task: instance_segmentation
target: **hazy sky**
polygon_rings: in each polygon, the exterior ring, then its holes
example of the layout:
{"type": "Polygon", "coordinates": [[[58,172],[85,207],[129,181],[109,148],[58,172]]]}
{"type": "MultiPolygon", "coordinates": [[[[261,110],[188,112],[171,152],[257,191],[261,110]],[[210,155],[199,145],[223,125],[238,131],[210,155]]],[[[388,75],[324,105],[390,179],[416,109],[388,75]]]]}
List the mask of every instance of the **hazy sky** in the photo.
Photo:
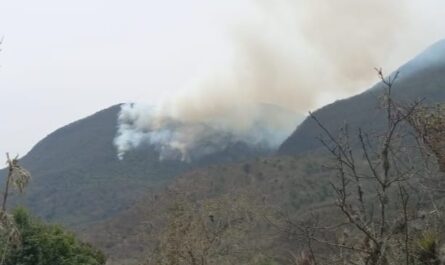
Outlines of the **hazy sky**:
{"type": "MultiPolygon", "coordinates": [[[[72,1],[50,0],[0,0],[0,35],[4,36],[0,58],[0,155],[6,151],[23,155],[39,140],[57,128],[104,108],[122,102],[142,101],[155,104],[160,98],[186,87],[211,69],[230,64],[233,53],[233,31],[237,29],[249,30],[263,27],[265,31],[272,30],[267,25],[274,22],[275,16],[269,15],[267,7],[287,0],[266,1],[240,0],[166,0],[162,1],[146,0],[80,0],[72,1]]],[[[396,67],[433,42],[445,37],[445,4],[440,0],[412,1],[409,1],[411,11],[409,20],[422,26],[400,29],[407,42],[397,41],[401,52],[390,62],[381,62],[383,66],[396,67]],[[411,30],[415,38],[409,38],[411,30]]],[[[332,90],[319,96],[313,108],[339,97],[343,97],[360,91],[366,87],[357,87],[357,90],[339,91],[332,90]]],[[[396,3],[406,1],[387,0],[396,3]]],[[[322,9],[324,1],[318,1],[322,9]]]]}

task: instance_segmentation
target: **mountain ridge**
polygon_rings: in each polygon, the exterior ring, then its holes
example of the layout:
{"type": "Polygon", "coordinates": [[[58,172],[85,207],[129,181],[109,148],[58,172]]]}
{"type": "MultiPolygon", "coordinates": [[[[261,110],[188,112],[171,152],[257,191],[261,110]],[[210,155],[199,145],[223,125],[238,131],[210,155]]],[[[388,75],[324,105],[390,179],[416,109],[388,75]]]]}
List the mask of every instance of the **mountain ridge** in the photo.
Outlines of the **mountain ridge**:
{"type": "MultiPolygon", "coordinates": [[[[429,105],[445,101],[445,40],[442,40],[429,48],[401,67],[389,76],[394,77],[396,72],[398,72],[397,79],[395,79],[392,91],[392,95],[394,99],[400,102],[411,102],[417,100],[423,100],[424,103],[429,105]],[[425,61],[430,61],[431,54],[437,54],[443,56],[439,58],[435,58],[433,64],[424,64],[425,61]]],[[[382,82],[378,82],[369,89],[360,94],[344,99],[336,101],[321,108],[313,112],[313,113],[327,129],[335,134],[346,122],[352,131],[360,128],[366,131],[378,129],[384,127],[382,117],[383,113],[379,106],[379,102],[385,91],[385,86],[382,82]]],[[[283,155],[295,155],[321,149],[318,138],[320,135],[318,125],[308,116],[283,143],[278,150],[278,154],[283,155]]]]}
{"type": "MultiPolygon", "coordinates": [[[[188,162],[173,160],[160,160],[158,151],[154,146],[144,145],[128,152],[122,160],[118,158],[116,148],[113,144],[116,134],[118,123],[117,118],[121,109],[121,104],[117,104],[60,128],[51,133],[36,144],[21,160],[23,166],[29,170],[33,177],[26,193],[22,196],[13,196],[12,205],[22,204],[28,207],[36,214],[46,220],[60,222],[75,229],[110,218],[131,205],[146,194],[164,185],[176,176],[191,169],[214,164],[220,164],[246,160],[261,156],[270,156],[273,152],[267,148],[250,146],[241,142],[236,142],[229,145],[222,151],[208,155],[196,161],[188,162]]],[[[5,175],[4,169],[0,174],[5,175]]]]}

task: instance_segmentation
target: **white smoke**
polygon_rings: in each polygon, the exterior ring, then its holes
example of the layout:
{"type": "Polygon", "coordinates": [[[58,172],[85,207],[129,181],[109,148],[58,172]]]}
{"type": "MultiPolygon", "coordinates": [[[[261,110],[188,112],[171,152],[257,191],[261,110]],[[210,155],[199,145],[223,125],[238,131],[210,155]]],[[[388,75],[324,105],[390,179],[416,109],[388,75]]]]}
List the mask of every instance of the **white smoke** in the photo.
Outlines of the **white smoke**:
{"type": "Polygon", "coordinates": [[[143,144],[154,145],[161,154],[161,159],[172,158],[189,160],[224,149],[231,144],[242,142],[257,146],[276,148],[294,129],[298,120],[296,115],[285,115],[281,112],[262,109],[261,101],[299,113],[303,113],[320,104],[320,99],[344,97],[370,86],[376,79],[373,67],[382,66],[390,71],[417,52],[419,40],[430,39],[424,29],[429,26],[411,20],[410,1],[364,0],[278,0],[274,1],[257,0],[252,20],[241,20],[232,31],[233,49],[232,62],[221,70],[199,79],[191,87],[155,106],[149,107],[139,104],[125,104],[119,116],[119,126],[115,144],[121,159],[126,152],[143,144]]]}
{"type": "Polygon", "coordinates": [[[160,155],[160,159],[177,159],[185,161],[191,161],[200,157],[222,151],[232,144],[244,143],[254,147],[269,149],[275,149],[292,131],[301,119],[295,113],[273,106],[265,104],[259,104],[250,108],[247,123],[236,125],[229,123],[236,119],[228,118],[224,115],[217,119],[205,121],[182,121],[172,113],[167,113],[158,106],[153,107],[142,104],[123,104],[118,118],[118,132],[114,142],[120,159],[124,158],[125,153],[144,144],[154,146],[160,155]]]}

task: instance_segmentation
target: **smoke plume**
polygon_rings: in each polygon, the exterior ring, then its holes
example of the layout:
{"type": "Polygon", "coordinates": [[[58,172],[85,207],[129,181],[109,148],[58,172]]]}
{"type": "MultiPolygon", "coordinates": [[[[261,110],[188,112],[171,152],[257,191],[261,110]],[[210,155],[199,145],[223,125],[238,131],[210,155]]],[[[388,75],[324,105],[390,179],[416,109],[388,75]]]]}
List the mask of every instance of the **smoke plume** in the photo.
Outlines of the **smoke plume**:
{"type": "Polygon", "coordinates": [[[231,110],[214,116],[215,120],[206,120],[203,116],[201,121],[195,116],[193,120],[182,120],[172,112],[167,115],[165,110],[140,104],[123,104],[118,120],[119,124],[118,133],[114,143],[118,148],[118,157],[122,159],[126,152],[145,144],[154,146],[160,154],[160,159],[176,159],[186,161],[191,161],[213,153],[222,151],[230,145],[242,142],[252,146],[269,150],[277,147],[289,134],[300,120],[294,112],[286,111],[275,106],[264,104],[257,105],[250,109],[231,110]],[[244,113],[244,123],[239,120],[234,116],[238,113],[244,113]]]}
{"type": "Polygon", "coordinates": [[[269,104],[298,113],[302,113],[329,100],[351,94],[370,85],[375,78],[374,66],[387,66],[391,68],[405,60],[406,50],[396,50],[402,42],[410,40],[408,28],[412,30],[408,2],[380,0],[367,1],[347,0],[283,0],[271,1],[255,1],[251,16],[233,22],[231,37],[233,50],[231,63],[198,79],[189,87],[163,101],[160,105],[149,107],[139,104],[123,104],[119,119],[119,127],[115,142],[120,158],[126,152],[143,144],[155,145],[164,159],[176,158],[186,160],[222,150],[230,144],[241,141],[254,145],[260,145],[276,148],[291,132],[299,120],[298,115],[285,111],[272,111],[261,103],[269,104]]]}

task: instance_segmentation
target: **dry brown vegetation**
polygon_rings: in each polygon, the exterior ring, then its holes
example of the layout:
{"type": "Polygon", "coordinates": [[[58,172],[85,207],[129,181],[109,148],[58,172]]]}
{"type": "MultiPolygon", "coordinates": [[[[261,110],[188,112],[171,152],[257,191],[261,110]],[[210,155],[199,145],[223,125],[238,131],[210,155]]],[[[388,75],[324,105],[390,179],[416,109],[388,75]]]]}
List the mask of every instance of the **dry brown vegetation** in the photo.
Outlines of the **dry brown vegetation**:
{"type": "MultiPolygon", "coordinates": [[[[329,179],[328,170],[320,167],[311,158],[297,157],[276,157],[274,158],[262,158],[246,163],[238,163],[230,166],[224,165],[214,166],[188,173],[180,177],[171,185],[163,191],[153,193],[135,207],[131,209],[119,218],[93,228],[95,231],[88,233],[92,242],[101,246],[111,254],[111,259],[120,264],[125,261],[131,264],[144,257],[151,257],[154,250],[159,246],[161,238],[165,237],[167,225],[178,202],[186,205],[190,209],[205,216],[214,215],[205,205],[217,204],[221,207],[227,205],[227,200],[233,200],[231,204],[237,209],[255,213],[253,220],[249,220],[249,229],[238,234],[248,233],[252,236],[235,237],[229,242],[244,245],[244,255],[255,253],[253,260],[273,256],[275,252],[286,253],[294,250],[294,241],[283,236],[268,219],[275,220],[277,212],[290,214],[294,216],[304,212],[309,208],[323,208],[332,194],[329,188],[329,179]],[[242,201],[244,205],[240,209],[234,205],[242,201]]],[[[229,211],[223,207],[218,209],[219,212],[229,211]]],[[[322,161],[323,157],[317,157],[318,161],[322,161]]]]}
{"type": "Polygon", "coordinates": [[[403,107],[392,100],[391,91],[396,75],[391,79],[385,79],[380,69],[379,76],[387,87],[383,102],[387,123],[386,130],[378,134],[370,134],[359,129],[355,136],[349,132],[347,124],[336,137],[311,113],[311,116],[325,133],[327,139],[320,139],[333,158],[332,168],[337,180],[331,184],[336,194],[336,205],[343,219],[336,223],[327,223],[325,218],[314,219],[310,222],[288,221],[288,232],[294,230],[306,244],[305,254],[296,260],[295,264],[364,264],[368,265],[411,264],[442,264],[445,260],[440,256],[439,243],[444,231],[442,214],[443,204],[436,201],[442,199],[439,183],[443,183],[443,176],[440,171],[444,165],[441,157],[443,144],[442,130],[444,123],[444,113],[437,109],[433,112],[426,110],[419,101],[403,107]],[[352,148],[350,137],[357,137],[361,148],[352,148]],[[430,168],[432,157],[437,159],[436,168],[430,168]],[[415,133],[411,134],[405,124],[411,124],[415,133]],[[431,181],[435,181],[434,187],[431,181]]]}
{"type": "Polygon", "coordinates": [[[316,152],[297,157],[290,156],[261,158],[251,161],[229,165],[218,165],[192,171],[178,178],[162,191],[154,192],[141,203],[129,210],[119,218],[97,226],[88,231],[91,241],[105,249],[111,256],[111,264],[146,264],[173,265],[268,264],[311,265],[336,264],[390,265],[395,264],[441,264],[442,241],[445,235],[443,215],[444,206],[443,143],[444,114],[442,107],[431,108],[422,104],[421,100],[407,104],[398,103],[392,99],[391,90],[395,79],[385,79],[379,70],[382,81],[386,86],[381,105],[386,120],[384,128],[376,131],[357,129],[351,130],[347,124],[334,133],[328,129],[313,115],[322,133],[321,143],[328,152],[316,152]]]}

